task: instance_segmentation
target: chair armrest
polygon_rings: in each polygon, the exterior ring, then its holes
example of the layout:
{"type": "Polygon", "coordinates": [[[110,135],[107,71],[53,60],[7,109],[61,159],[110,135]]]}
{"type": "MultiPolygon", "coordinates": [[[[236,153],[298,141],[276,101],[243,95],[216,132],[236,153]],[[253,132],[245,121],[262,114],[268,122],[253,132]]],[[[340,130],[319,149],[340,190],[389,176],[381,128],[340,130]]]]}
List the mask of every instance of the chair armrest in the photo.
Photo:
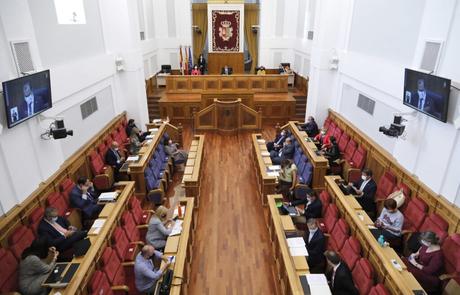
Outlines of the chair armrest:
{"type": "Polygon", "coordinates": [[[122,264],[121,262],[122,266],[134,266],[135,262],[133,261],[129,261],[131,262],[122,262],[122,264]]]}
{"type": "Polygon", "coordinates": [[[139,229],[147,229],[148,228],[148,224],[143,224],[135,226],[139,229]]]}
{"type": "Polygon", "coordinates": [[[144,242],[140,241],[134,241],[136,242],[131,242],[131,244],[135,245],[138,246],[136,245],[144,246],[145,245],[144,242]]]}
{"type": "Polygon", "coordinates": [[[456,277],[457,276],[453,273],[451,274],[443,274],[439,276],[439,279],[442,280],[442,281],[451,279],[456,277]]]}
{"type": "Polygon", "coordinates": [[[121,285],[117,286],[113,286],[110,288],[114,291],[122,291],[129,292],[129,287],[125,285],[121,285]]]}

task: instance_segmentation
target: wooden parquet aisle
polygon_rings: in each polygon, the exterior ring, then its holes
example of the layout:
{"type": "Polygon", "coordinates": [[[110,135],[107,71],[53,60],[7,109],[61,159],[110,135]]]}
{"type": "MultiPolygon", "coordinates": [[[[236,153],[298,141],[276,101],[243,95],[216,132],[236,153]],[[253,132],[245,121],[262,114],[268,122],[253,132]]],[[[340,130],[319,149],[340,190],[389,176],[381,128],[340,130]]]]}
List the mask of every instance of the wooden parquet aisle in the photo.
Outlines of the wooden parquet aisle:
{"type": "Polygon", "coordinates": [[[256,183],[255,172],[251,162],[251,142],[250,133],[244,133],[237,136],[225,136],[214,133],[207,133],[205,143],[204,173],[198,220],[193,251],[191,278],[188,290],[190,294],[207,294],[212,295],[219,294],[278,294],[274,276],[275,263],[269,242],[268,230],[264,221],[262,207],[260,201],[256,196],[256,183]]]}

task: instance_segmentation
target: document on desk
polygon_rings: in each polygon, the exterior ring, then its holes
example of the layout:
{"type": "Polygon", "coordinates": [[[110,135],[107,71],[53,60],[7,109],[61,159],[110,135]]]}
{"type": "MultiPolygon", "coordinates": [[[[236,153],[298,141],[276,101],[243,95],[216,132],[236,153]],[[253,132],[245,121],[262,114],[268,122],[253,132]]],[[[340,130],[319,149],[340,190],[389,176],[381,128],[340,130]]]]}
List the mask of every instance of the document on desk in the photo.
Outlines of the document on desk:
{"type": "Polygon", "coordinates": [[[157,124],[158,123],[162,123],[162,119],[153,119],[153,121],[152,122],[157,124]]]}
{"type": "Polygon", "coordinates": [[[289,248],[291,256],[308,256],[308,251],[305,246],[300,246],[302,247],[291,247],[289,248]]]}
{"type": "Polygon", "coordinates": [[[155,135],[154,134],[150,134],[146,136],[145,139],[150,140],[148,139],[153,139],[155,135]]]}
{"type": "Polygon", "coordinates": [[[151,132],[158,132],[159,128],[152,128],[147,131],[151,132]]]}
{"type": "Polygon", "coordinates": [[[169,236],[172,236],[181,234],[182,230],[182,225],[183,221],[181,220],[176,220],[174,224],[171,232],[169,236]]]}
{"type": "Polygon", "coordinates": [[[286,239],[289,247],[298,247],[305,246],[305,242],[303,238],[301,237],[296,237],[294,238],[290,238],[286,239]]]}
{"type": "Polygon", "coordinates": [[[100,230],[101,230],[105,223],[106,219],[96,219],[93,224],[89,231],[88,232],[89,235],[95,235],[99,234],[100,230]]]}
{"type": "Polygon", "coordinates": [[[267,175],[271,177],[279,177],[279,172],[273,171],[269,171],[271,172],[267,172],[267,175]]]}
{"type": "Polygon", "coordinates": [[[265,140],[263,139],[258,139],[257,142],[263,144],[265,143],[265,140]]]}
{"type": "Polygon", "coordinates": [[[276,171],[281,170],[281,166],[279,165],[272,165],[267,168],[272,171],[276,171]]]}
{"type": "Polygon", "coordinates": [[[139,156],[137,155],[133,156],[129,156],[126,160],[128,162],[133,161],[131,162],[137,161],[139,160],[139,156]]]}
{"type": "Polygon", "coordinates": [[[98,196],[98,201],[107,201],[105,202],[111,201],[115,201],[117,198],[119,193],[117,192],[104,192],[106,193],[101,193],[99,197],[98,196]]]}
{"type": "Polygon", "coordinates": [[[270,153],[267,151],[261,151],[261,155],[264,156],[270,156],[270,153]]]}
{"type": "Polygon", "coordinates": [[[324,274],[307,274],[306,276],[310,290],[310,294],[315,295],[326,295],[331,294],[331,292],[326,278],[324,274]]]}

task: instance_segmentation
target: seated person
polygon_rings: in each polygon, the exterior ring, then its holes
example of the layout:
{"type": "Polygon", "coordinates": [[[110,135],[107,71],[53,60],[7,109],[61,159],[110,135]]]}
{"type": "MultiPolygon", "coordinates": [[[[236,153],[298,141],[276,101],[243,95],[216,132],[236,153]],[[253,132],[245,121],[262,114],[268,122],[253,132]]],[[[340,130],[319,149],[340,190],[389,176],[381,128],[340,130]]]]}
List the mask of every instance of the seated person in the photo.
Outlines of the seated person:
{"type": "Polygon", "coordinates": [[[186,162],[188,157],[188,153],[186,151],[178,149],[178,144],[173,142],[170,138],[165,145],[165,153],[173,159],[173,164],[176,165],[182,164],[186,162]]]}
{"type": "Polygon", "coordinates": [[[283,73],[281,74],[292,74],[292,70],[291,70],[289,65],[286,65],[283,69],[283,73]]]}
{"type": "Polygon", "coordinates": [[[301,125],[299,126],[301,131],[305,131],[309,137],[313,138],[317,136],[319,133],[318,125],[317,124],[312,116],[309,116],[307,120],[308,121],[301,125]]]}
{"type": "Polygon", "coordinates": [[[297,183],[297,168],[293,161],[289,159],[284,159],[281,163],[281,169],[279,173],[278,182],[277,193],[281,193],[286,200],[290,199],[291,192],[293,192],[297,183]]]}
{"type": "Polygon", "coordinates": [[[324,252],[326,249],[326,243],[325,236],[317,226],[316,219],[312,218],[307,220],[308,229],[304,235],[304,239],[308,253],[309,254],[307,260],[310,272],[313,273],[323,273],[325,264],[324,263],[324,252]]]}
{"type": "Polygon", "coordinates": [[[286,159],[293,159],[295,150],[294,145],[291,138],[289,136],[285,141],[282,148],[278,151],[272,150],[270,153],[270,157],[274,165],[280,165],[283,160],[286,159]]]}
{"type": "Polygon", "coordinates": [[[147,294],[155,294],[157,282],[161,277],[170,264],[168,257],[164,256],[161,252],[156,250],[153,246],[149,245],[145,245],[139,253],[137,254],[134,265],[135,283],[136,289],[140,292],[147,294]],[[158,268],[156,270],[152,259],[161,259],[164,263],[158,268]]]}
{"type": "Polygon", "coordinates": [[[39,236],[47,238],[49,245],[55,247],[58,251],[62,253],[67,250],[72,248],[74,243],[85,238],[87,235],[86,231],[80,231],[75,227],[71,225],[68,220],[58,215],[57,209],[52,207],[47,207],[45,210],[45,214],[43,218],[38,227],[38,232],[39,236]]]}
{"type": "Polygon", "coordinates": [[[275,137],[274,141],[268,142],[267,141],[266,148],[267,146],[267,151],[270,152],[273,150],[278,151],[283,147],[283,144],[286,139],[288,136],[287,131],[285,130],[281,130],[280,134],[279,134],[275,137]]]}
{"type": "Polygon", "coordinates": [[[229,65],[226,65],[222,68],[221,73],[223,75],[231,75],[232,73],[232,68],[230,67],[227,66],[229,65]]]}
{"type": "Polygon", "coordinates": [[[327,134],[327,129],[323,128],[322,128],[320,133],[315,136],[314,139],[318,148],[318,149],[322,150],[327,148],[331,145],[330,140],[330,135],[327,134]]]}
{"type": "Polygon", "coordinates": [[[266,74],[265,67],[261,66],[257,69],[257,70],[256,74],[259,75],[264,75],[266,74]]]}
{"type": "Polygon", "coordinates": [[[138,134],[136,130],[138,128],[134,128],[131,130],[131,134],[129,136],[130,143],[129,147],[129,151],[130,155],[137,155],[139,151],[143,144],[140,142],[138,134]]]}
{"type": "Polygon", "coordinates": [[[340,158],[340,153],[338,145],[334,136],[331,136],[330,139],[330,143],[331,143],[329,147],[321,151],[320,154],[321,154],[328,159],[330,167],[331,166],[338,165],[336,164],[338,163],[334,162],[340,158]]]}
{"type": "Polygon", "coordinates": [[[46,238],[40,238],[33,241],[31,245],[23,251],[18,269],[18,280],[20,293],[24,295],[41,295],[48,294],[50,290],[47,288],[42,286],[42,284],[46,278],[56,265],[56,261],[59,253],[54,247],[49,247],[46,238]]]}
{"type": "Polygon", "coordinates": [[[439,244],[439,240],[435,233],[429,231],[421,233],[420,237],[420,241],[422,245],[418,251],[410,255],[407,259],[405,257],[403,260],[407,267],[408,271],[410,271],[428,294],[440,294],[440,290],[441,282],[438,276],[443,273],[444,263],[443,253],[439,244]]]}
{"type": "Polygon", "coordinates": [[[162,249],[165,247],[167,239],[172,230],[171,225],[172,227],[172,220],[167,219],[168,210],[165,206],[160,206],[156,209],[155,213],[150,220],[148,227],[148,230],[146,236],[146,242],[151,245],[158,249],[162,249]]]}
{"type": "Polygon", "coordinates": [[[278,70],[279,70],[279,74],[284,74],[285,73],[284,68],[282,64],[280,64],[278,70]]]}
{"type": "Polygon", "coordinates": [[[326,251],[324,255],[325,255],[328,267],[331,270],[328,272],[330,275],[330,288],[333,295],[358,295],[360,294],[355,285],[353,279],[352,274],[346,263],[342,262],[339,254],[333,251],[326,251]]]}
{"type": "Polygon", "coordinates": [[[194,66],[191,72],[191,75],[200,75],[202,74],[198,66],[199,65],[194,65],[194,66]]]}
{"type": "Polygon", "coordinates": [[[305,224],[309,218],[320,218],[322,214],[322,202],[318,197],[315,191],[308,188],[306,198],[293,201],[286,204],[289,206],[297,206],[303,204],[305,205],[304,209],[299,209],[301,208],[296,207],[297,212],[300,216],[293,216],[293,223],[300,223],[305,224]]]}
{"type": "Polygon", "coordinates": [[[361,179],[354,183],[348,183],[354,189],[356,194],[355,196],[358,202],[361,206],[370,216],[372,218],[373,215],[375,219],[376,210],[375,195],[377,190],[377,186],[375,182],[372,177],[372,172],[369,168],[362,169],[362,174],[361,179]]]}
{"type": "Polygon", "coordinates": [[[402,232],[402,228],[404,221],[404,217],[402,213],[398,210],[396,202],[394,199],[387,199],[384,203],[384,207],[382,210],[380,215],[376,221],[375,226],[379,229],[378,236],[383,235],[386,240],[397,239],[401,238],[402,232]]]}
{"type": "Polygon", "coordinates": [[[115,141],[113,141],[110,148],[107,151],[105,157],[105,162],[109,165],[114,169],[115,175],[118,175],[119,170],[125,162],[125,158],[121,156],[120,152],[119,151],[119,144],[115,141]]]}
{"type": "Polygon", "coordinates": [[[92,181],[91,183],[88,178],[84,177],[79,177],[77,181],[77,185],[73,188],[70,194],[70,203],[71,207],[80,209],[82,214],[83,221],[91,220],[97,218],[98,214],[99,214],[103,207],[97,203],[98,194],[95,192],[92,181]]]}
{"type": "Polygon", "coordinates": [[[150,132],[143,132],[136,126],[135,121],[134,119],[129,119],[125,130],[127,136],[130,136],[133,129],[137,132],[137,135],[140,142],[143,142],[148,134],[150,134],[150,132]]]}

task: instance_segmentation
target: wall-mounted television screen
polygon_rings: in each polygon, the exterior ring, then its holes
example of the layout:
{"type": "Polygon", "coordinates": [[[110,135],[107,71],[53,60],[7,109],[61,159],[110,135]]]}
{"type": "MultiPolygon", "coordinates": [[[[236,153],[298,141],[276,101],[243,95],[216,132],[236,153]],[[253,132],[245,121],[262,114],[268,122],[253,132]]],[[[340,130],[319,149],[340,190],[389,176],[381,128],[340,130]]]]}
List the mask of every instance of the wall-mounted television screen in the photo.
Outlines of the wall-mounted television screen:
{"type": "Polygon", "coordinates": [[[12,80],[3,82],[3,94],[8,128],[11,128],[44,111],[52,107],[50,79],[50,74],[49,69],[12,80]]]}
{"type": "Polygon", "coordinates": [[[451,80],[417,71],[409,69],[405,69],[404,92],[403,102],[405,105],[415,109],[443,122],[447,122],[447,117],[448,109],[451,80]]]}

